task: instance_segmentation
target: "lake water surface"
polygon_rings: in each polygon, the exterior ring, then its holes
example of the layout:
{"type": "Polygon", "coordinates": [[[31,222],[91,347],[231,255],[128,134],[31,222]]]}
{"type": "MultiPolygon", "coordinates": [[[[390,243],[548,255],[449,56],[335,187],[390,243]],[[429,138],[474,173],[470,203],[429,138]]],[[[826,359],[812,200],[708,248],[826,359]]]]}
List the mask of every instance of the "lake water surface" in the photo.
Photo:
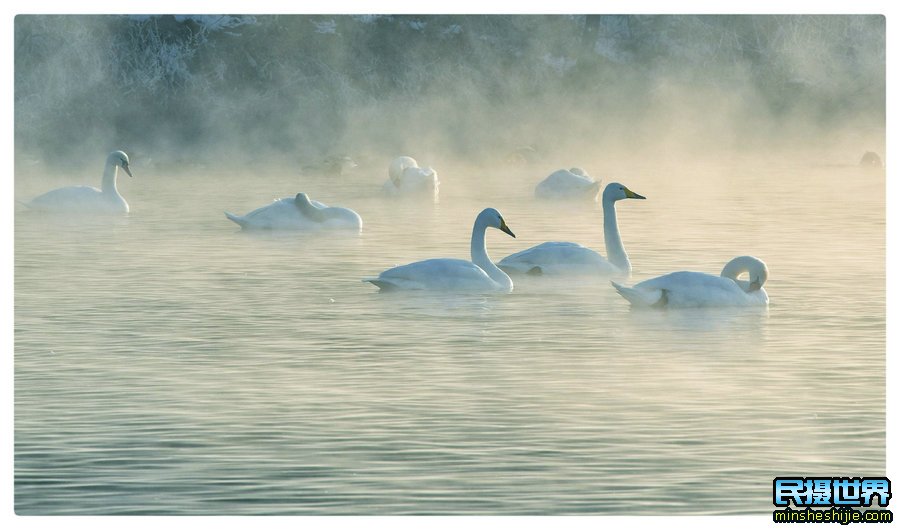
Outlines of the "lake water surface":
{"type": "MultiPolygon", "coordinates": [[[[848,166],[783,163],[751,168],[743,163],[670,168],[608,168],[608,173],[648,200],[618,202],[620,231],[634,268],[632,282],[679,269],[717,273],[731,257],[751,253],[769,264],[768,311],[632,311],[606,282],[520,278],[509,296],[381,294],[360,279],[394,265],[431,257],[467,257],[472,221],[483,207],[499,208],[518,238],[489,230],[487,247],[494,260],[547,239],[575,241],[605,253],[599,205],[545,205],[532,198],[533,186],[555,167],[520,168],[499,172],[438,167],[443,181],[441,201],[435,205],[389,200],[378,195],[388,163],[344,177],[302,176],[288,172],[181,175],[132,163],[135,179],[119,179],[133,212],[125,218],[71,221],[19,210],[15,219],[15,507],[18,514],[761,514],[772,511],[772,479],[780,475],[827,476],[883,475],[885,471],[885,174],[848,166]],[[327,203],[355,208],[366,222],[361,235],[247,235],[223,217],[222,210],[242,213],[300,190],[327,203]]],[[[100,182],[97,177],[16,175],[16,198],[24,201],[54,186],[100,182]]],[[[609,182],[606,172],[586,167],[609,182]]]]}

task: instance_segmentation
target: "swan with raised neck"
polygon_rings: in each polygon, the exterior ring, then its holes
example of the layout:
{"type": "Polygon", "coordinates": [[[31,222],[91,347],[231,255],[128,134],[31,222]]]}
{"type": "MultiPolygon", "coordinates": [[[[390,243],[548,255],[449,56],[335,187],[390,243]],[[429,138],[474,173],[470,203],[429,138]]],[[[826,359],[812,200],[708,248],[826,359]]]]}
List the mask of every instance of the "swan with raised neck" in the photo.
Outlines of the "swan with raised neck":
{"type": "Polygon", "coordinates": [[[645,197],[634,192],[622,184],[614,182],[606,186],[602,195],[602,205],[604,224],[604,238],[607,255],[606,259],[595,251],[574,242],[546,242],[508,256],[499,262],[498,266],[509,273],[521,273],[533,275],[550,274],[583,274],[607,276],[630,276],[632,268],[620,236],[615,205],[617,201],[627,199],[645,199],[645,197]]]}
{"type": "Polygon", "coordinates": [[[130,177],[134,177],[130,170],[128,155],[122,151],[118,150],[110,153],[106,160],[100,189],[89,186],[73,186],[56,189],[43,194],[26,203],[28,207],[37,210],[94,213],[129,213],[129,206],[126,200],[122,197],[117,188],[117,181],[118,169],[122,168],[130,177]]]}
{"type": "Polygon", "coordinates": [[[435,258],[399,266],[384,271],[377,277],[363,279],[379,287],[382,291],[397,290],[470,291],[486,292],[495,291],[510,292],[513,288],[513,283],[509,276],[492,262],[487,252],[485,238],[487,228],[497,228],[512,237],[516,236],[507,225],[500,212],[493,208],[486,208],[477,216],[473,225],[470,248],[471,261],[449,258],[435,258]]]}

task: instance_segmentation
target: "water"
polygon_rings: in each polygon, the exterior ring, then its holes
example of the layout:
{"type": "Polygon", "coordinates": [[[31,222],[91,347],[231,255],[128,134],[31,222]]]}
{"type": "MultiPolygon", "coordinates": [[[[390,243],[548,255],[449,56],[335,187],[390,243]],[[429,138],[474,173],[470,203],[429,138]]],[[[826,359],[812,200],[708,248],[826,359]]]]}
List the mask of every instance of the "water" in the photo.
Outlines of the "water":
{"type": "MultiPolygon", "coordinates": [[[[422,296],[380,294],[359,280],[391,266],[429,257],[467,257],[472,220],[481,207],[497,207],[519,238],[490,230],[487,245],[494,260],[544,240],[572,240],[603,251],[600,206],[547,206],[532,199],[532,186],[553,168],[487,171],[438,166],[444,183],[439,205],[399,203],[377,196],[387,164],[344,177],[301,177],[288,171],[253,174],[173,174],[134,162],[135,178],[119,185],[133,209],[126,219],[72,222],[19,211],[15,224],[15,507],[18,514],[756,514],[770,512],[772,479],[778,475],[883,475],[885,466],[885,231],[884,174],[853,167],[787,163],[750,168],[744,163],[668,168],[610,168],[609,173],[649,200],[619,202],[620,229],[635,270],[633,281],[680,269],[716,272],[734,255],[755,254],[770,266],[769,311],[632,311],[606,282],[518,280],[512,295],[422,296]],[[301,190],[324,202],[356,208],[366,222],[361,236],[253,236],[238,232],[221,210],[240,213],[301,190]]],[[[15,194],[21,201],[57,185],[90,182],[91,178],[36,179],[18,174],[15,194]]]]}

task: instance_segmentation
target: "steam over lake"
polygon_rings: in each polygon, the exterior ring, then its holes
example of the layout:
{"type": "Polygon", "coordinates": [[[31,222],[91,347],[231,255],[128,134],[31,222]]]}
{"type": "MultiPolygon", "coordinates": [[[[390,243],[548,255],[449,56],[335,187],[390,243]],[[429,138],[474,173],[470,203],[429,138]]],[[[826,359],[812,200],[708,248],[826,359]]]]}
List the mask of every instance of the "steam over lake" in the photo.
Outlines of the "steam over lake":
{"type": "MultiPolygon", "coordinates": [[[[288,175],[174,175],[133,168],[136,178],[121,185],[134,210],[127,219],[73,223],[26,212],[16,216],[16,510],[22,514],[343,514],[760,513],[771,509],[771,479],[777,475],[879,475],[885,467],[885,400],[884,197],[878,193],[844,193],[848,180],[858,190],[883,188],[883,174],[854,167],[820,167],[799,164],[764,168],[731,167],[635,170],[621,180],[649,199],[619,203],[620,228],[638,280],[682,268],[716,273],[731,256],[748,253],[764,258],[770,269],[770,310],[633,312],[605,281],[576,283],[519,277],[512,295],[385,295],[359,280],[396,264],[432,257],[467,257],[472,219],[485,205],[499,208],[518,238],[489,231],[488,250],[495,259],[544,240],[572,240],[603,251],[600,206],[556,207],[537,202],[530,193],[536,175],[517,168],[505,175],[506,183],[473,197],[478,171],[447,168],[439,205],[414,205],[377,196],[383,170],[343,178],[288,175]],[[254,236],[241,232],[220,213],[225,207],[242,212],[300,188],[326,202],[354,207],[366,222],[361,236],[254,236]]],[[[22,185],[17,197],[40,191],[22,185]]]]}
{"type": "Polygon", "coordinates": [[[223,18],[18,16],[16,20],[16,200],[24,202],[61,185],[100,185],[104,158],[112,149],[127,151],[134,179],[120,174],[118,187],[132,209],[128,215],[78,218],[15,208],[15,508],[18,515],[147,514],[311,515],[762,514],[772,511],[772,480],[777,476],[881,476],[885,475],[885,171],[857,164],[866,150],[884,154],[884,17],[269,17],[223,18]],[[397,265],[434,257],[468,258],[473,220],[484,207],[499,209],[516,238],[488,229],[487,250],[494,261],[543,241],[574,241],[605,254],[600,204],[536,200],[534,186],[553,171],[580,166],[605,185],[616,180],[647,199],[617,202],[619,230],[634,271],[628,285],[679,269],[716,273],[734,256],[755,255],[768,265],[768,309],[634,311],[606,280],[517,277],[510,295],[383,293],[360,280],[397,265]],[[362,233],[245,233],[226,218],[302,192],[329,205],[353,208],[363,219],[362,233]],[[381,193],[391,159],[409,155],[440,173],[440,201],[394,199],[381,193]],[[331,173],[322,160],[346,153],[359,167],[331,173]]]}

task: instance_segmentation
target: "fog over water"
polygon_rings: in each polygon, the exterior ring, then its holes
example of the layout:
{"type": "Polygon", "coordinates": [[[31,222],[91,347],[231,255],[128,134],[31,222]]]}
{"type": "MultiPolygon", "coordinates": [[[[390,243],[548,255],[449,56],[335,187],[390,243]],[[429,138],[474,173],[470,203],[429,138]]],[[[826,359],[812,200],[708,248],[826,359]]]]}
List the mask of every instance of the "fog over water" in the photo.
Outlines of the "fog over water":
{"type": "Polygon", "coordinates": [[[15,507],[18,514],[698,514],[767,514],[774,476],[882,476],[885,472],[885,170],[859,161],[871,150],[885,163],[885,18],[880,16],[18,16],[15,20],[15,200],[25,202],[57,186],[100,185],[104,159],[112,149],[128,152],[133,179],[119,174],[118,188],[132,208],[128,216],[74,218],[17,208],[15,218],[15,507]],[[535,199],[534,186],[554,170],[581,167],[604,185],[617,180],[648,199],[617,202],[619,230],[634,270],[628,284],[681,269],[716,273],[735,255],[756,255],[769,265],[768,310],[633,311],[604,278],[517,277],[509,295],[438,295],[383,293],[360,280],[395,265],[436,257],[468,258],[472,223],[482,208],[497,207],[517,238],[489,229],[486,246],[494,261],[543,241],[576,241],[605,255],[602,206],[590,200],[558,203],[535,199]],[[225,218],[298,193],[358,212],[364,223],[360,234],[246,233],[225,218]],[[439,201],[390,198],[381,193],[393,158],[409,155],[440,174],[439,201]],[[346,155],[356,166],[334,164],[346,155]]]}
{"type": "Polygon", "coordinates": [[[297,163],[310,164],[329,154],[347,154],[383,167],[380,157],[414,152],[420,159],[463,160],[486,164],[501,162],[510,151],[524,145],[537,149],[550,164],[590,155],[608,160],[710,158],[717,154],[831,152],[837,144],[855,153],[873,149],[883,156],[885,81],[884,17],[868,16],[293,16],[218,17],[20,16],[16,18],[16,146],[20,164],[35,160],[69,165],[87,163],[115,147],[160,164],[198,160],[228,167],[232,160],[292,168],[297,163]]]}

